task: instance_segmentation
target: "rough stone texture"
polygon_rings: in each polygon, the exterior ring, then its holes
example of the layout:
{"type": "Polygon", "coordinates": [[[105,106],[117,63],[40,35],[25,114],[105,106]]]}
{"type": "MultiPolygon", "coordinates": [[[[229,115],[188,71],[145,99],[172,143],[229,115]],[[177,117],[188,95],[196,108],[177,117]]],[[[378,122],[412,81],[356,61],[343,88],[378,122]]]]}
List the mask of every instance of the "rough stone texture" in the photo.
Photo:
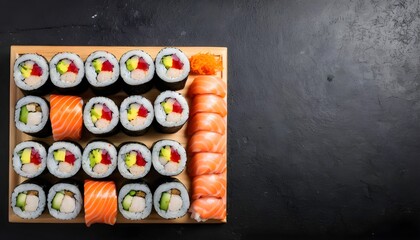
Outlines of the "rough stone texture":
{"type": "Polygon", "coordinates": [[[0,14],[0,73],[2,81],[0,106],[4,110],[8,110],[9,48],[10,44],[95,45],[211,45],[228,47],[229,55],[229,223],[222,225],[118,225],[113,227],[97,225],[88,229],[83,225],[7,224],[8,118],[1,118],[0,165],[2,180],[0,201],[2,238],[13,234],[36,233],[43,239],[104,239],[108,238],[139,239],[155,235],[156,239],[205,238],[252,239],[259,235],[271,236],[275,234],[285,237],[348,236],[376,239],[400,236],[419,237],[420,231],[420,90],[420,4],[418,0],[399,0],[391,1],[367,0],[311,1],[163,1],[147,3],[143,1],[114,1],[108,0],[59,2],[49,1],[9,1],[2,3],[0,14]]]}

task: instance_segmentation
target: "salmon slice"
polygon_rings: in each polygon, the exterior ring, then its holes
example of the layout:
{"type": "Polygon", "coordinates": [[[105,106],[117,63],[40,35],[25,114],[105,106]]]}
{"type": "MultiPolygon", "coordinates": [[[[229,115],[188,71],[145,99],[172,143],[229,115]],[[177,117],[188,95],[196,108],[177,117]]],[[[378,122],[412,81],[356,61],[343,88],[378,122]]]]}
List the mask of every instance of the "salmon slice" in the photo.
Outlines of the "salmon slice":
{"type": "Polygon", "coordinates": [[[209,219],[213,219],[224,220],[226,219],[226,206],[223,200],[218,198],[210,197],[205,197],[207,198],[202,198],[194,200],[191,205],[189,212],[191,212],[191,218],[192,218],[199,222],[203,221],[203,222],[209,219]]]}
{"type": "Polygon", "coordinates": [[[113,181],[98,181],[86,180],[84,186],[84,200],[85,218],[85,222],[88,227],[94,223],[103,223],[111,225],[115,224],[117,216],[117,200],[116,189],[115,185],[113,181]]]}
{"type": "Polygon", "coordinates": [[[195,153],[204,152],[221,153],[225,153],[226,151],[226,135],[222,135],[218,133],[206,131],[200,131],[195,133],[194,134],[190,139],[188,145],[188,152],[192,155],[195,153]]]}
{"type": "Polygon", "coordinates": [[[193,200],[206,197],[214,197],[224,199],[226,198],[226,189],[227,183],[226,176],[226,172],[220,174],[214,174],[197,176],[192,179],[192,198],[193,200]]]}
{"type": "Polygon", "coordinates": [[[188,134],[191,135],[199,131],[209,131],[219,133],[223,135],[224,133],[225,135],[226,125],[225,121],[219,114],[209,113],[198,113],[189,121],[188,126],[188,134]]]}
{"type": "Polygon", "coordinates": [[[189,96],[192,96],[204,94],[213,94],[219,96],[223,98],[226,96],[227,90],[227,86],[226,82],[225,82],[219,78],[211,76],[200,76],[195,78],[189,88],[188,92],[189,96]]]}
{"type": "Polygon", "coordinates": [[[50,95],[50,103],[51,107],[50,114],[50,118],[52,127],[53,137],[55,141],[67,139],[77,140],[81,138],[83,118],[82,113],[83,102],[82,98],[76,96],[72,96],[50,95]]]}
{"type": "Polygon", "coordinates": [[[203,152],[201,153],[197,153],[187,162],[189,162],[188,169],[187,167],[188,172],[191,177],[202,175],[211,174],[217,174],[222,173],[226,170],[227,166],[227,161],[226,156],[227,155],[223,154],[203,152]]]}
{"type": "Polygon", "coordinates": [[[226,116],[227,112],[227,105],[224,99],[216,95],[210,94],[206,94],[202,95],[197,95],[193,98],[191,108],[190,115],[193,116],[198,113],[202,112],[211,113],[216,113],[222,116],[222,117],[226,116]]]}

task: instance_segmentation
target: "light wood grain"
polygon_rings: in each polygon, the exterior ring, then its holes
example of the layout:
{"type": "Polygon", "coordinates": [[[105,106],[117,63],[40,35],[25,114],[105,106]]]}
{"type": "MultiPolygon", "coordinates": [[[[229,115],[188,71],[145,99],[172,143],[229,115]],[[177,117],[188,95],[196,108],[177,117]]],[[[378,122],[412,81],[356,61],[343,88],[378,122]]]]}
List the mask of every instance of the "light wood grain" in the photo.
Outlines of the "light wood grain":
{"type": "MultiPolygon", "coordinates": [[[[12,166],[11,160],[14,147],[20,142],[33,139],[43,141],[49,144],[53,143],[52,137],[37,139],[21,132],[14,127],[14,107],[18,99],[24,96],[16,86],[13,79],[13,65],[16,59],[20,54],[29,53],[37,53],[49,60],[58,52],[73,52],[78,54],[84,61],[90,53],[97,50],[105,50],[112,53],[119,59],[123,53],[135,49],[140,49],[148,53],[154,58],[162,47],[130,47],[120,46],[116,47],[104,46],[11,46],[10,65],[10,93],[9,126],[9,203],[12,190],[19,184],[26,180],[15,173],[12,166]]],[[[157,133],[152,127],[146,135],[138,137],[130,137],[121,132],[114,136],[106,138],[112,142],[117,146],[122,143],[128,141],[136,141],[141,142],[150,147],[152,143],[160,139],[172,139],[178,141],[186,148],[188,137],[186,133],[187,124],[180,131],[174,134],[167,134],[157,133]]],[[[224,70],[217,75],[223,80],[227,82],[227,48],[221,47],[178,47],[189,57],[200,52],[204,53],[208,52],[220,57],[222,59],[224,70]]],[[[15,215],[9,206],[9,222],[34,223],[84,223],[84,213],[82,212],[76,219],[67,221],[58,220],[50,216],[47,209],[39,218],[32,220],[22,219],[15,215]]],[[[146,220],[136,221],[126,220],[120,213],[118,214],[117,223],[196,223],[196,221],[191,219],[189,213],[184,217],[174,220],[167,220],[163,219],[153,210],[151,215],[146,220]]],[[[97,138],[90,134],[84,128],[82,138],[79,142],[84,148],[86,143],[97,138]]],[[[113,180],[117,183],[117,187],[120,188],[124,180],[116,169],[109,179],[113,180]]],[[[176,177],[186,185],[187,189],[190,189],[190,179],[185,171],[176,177]]],[[[160,91],[154,88],[152,90],[142,95],[153,102],[160,91]]],[[[127,95],[123,91],[110,96],[118,105],[127,95]]],[[[190,75],[184,89],[179,91],[185,96],[188,102],[191,102],[186,93],[195,75],[190,75]]],[[[144,179],[152,184],[159,175],[153,170],[144,179]]],[[[81,169],[74,179],[81,181],[88,178],[81,169]]],[[[81,95],[85,102],[94,95],[90,90],[81,95]]],[[[54,178],[46,169],[46,178],[52,183],[56,182],[60,179],[54,178]]],[[[222,223],[227,221],[208,220],[204,223],[222,223]]],[[[49,100],[49,94],[44,97],[49,100]]]]}

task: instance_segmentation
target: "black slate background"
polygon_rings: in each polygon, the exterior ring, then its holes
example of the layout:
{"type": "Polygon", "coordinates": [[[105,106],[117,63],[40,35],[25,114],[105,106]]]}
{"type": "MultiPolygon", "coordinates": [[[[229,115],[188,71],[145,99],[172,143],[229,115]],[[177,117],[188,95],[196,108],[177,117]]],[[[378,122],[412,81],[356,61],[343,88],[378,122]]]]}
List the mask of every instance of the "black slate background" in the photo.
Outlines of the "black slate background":
{"type": "Polygon", "coordinates": [[[140,239],[153,236],[157,239],[253,239],[258,236],[291,238],[350,237],[375,239],[392,238],[417,238],[420,234],[420,22],[420,3],[416,0],[381,1],[377,0],[297,1],[115,1],[107,0],[85,1],[20,1],[2,1],[0,8],[0,107],[7,112],[9,105],[9,64],[10,44],[46,45],[146,45],[227,46],[229,54],[229,195],[229,223],[222,225],[122,225],[111,226],[97,225],[87,229],[84,225],[9,224],[7,220],[8,152],[8,119],[5,114],[0,120],[0,170],[1,187],[0,192],[0,239],[26,238],[49,239],[140,239]]]}

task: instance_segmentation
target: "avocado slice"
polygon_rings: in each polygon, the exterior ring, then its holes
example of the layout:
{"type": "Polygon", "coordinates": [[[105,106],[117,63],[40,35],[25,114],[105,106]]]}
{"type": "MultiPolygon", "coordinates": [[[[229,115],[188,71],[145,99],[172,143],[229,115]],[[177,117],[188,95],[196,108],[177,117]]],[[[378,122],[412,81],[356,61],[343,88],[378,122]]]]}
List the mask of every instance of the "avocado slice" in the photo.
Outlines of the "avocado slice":
{"type": "Polygon", "coordinates": [[[91,151],[89,155],[90,165],[92,168],[97,164],[101,162],[102,158],[102,154],[100,149],[95,149],[91,151]]]}
{"type": "Polygon", "coordinates": [[[24,122],[22,123],[27,124],[28,116],[29,112],[26,105],[22,107],[21,108],[19,119],[19,121],[24,122]]]}
{"type": "Polygon", "coordinates": [[[102,68],[102,64],[103,64],[101,60],[100,59],[96,59],[92,61],[92,65],[94,68],[96,73],[99,73],[100,72],[102,68]]]}
{"type": "Polygon", "coordinates": [[[32,71],[32,69],[25,68],[24,66],[19,66],[19,69],[23,77],[26,78],[30,76],[32,71]]]}
{"type": "Polygon", "coordinates": [[[133,152],[128,153],[130,154],[126,154],[125,161],[126,164],[129,168],[135,164],[136,162],[137,153],[133,152]]]}
{"type": "Polygon", "coordinates": [[[61,192],[57,192],[54,197],[52,201],[52,208],[58,211],[59,211],[65,195],[61,192]]]}
{"type": "Polygon", "coordinates": [[[53,154],[55,160],[59,161],[63,162],[61,161],[65,161],[66,151],[65,149],[61,149],[54,151],[53,154]]]}
{"type": "Polygon", "coordinates": [[[129,121],[131,121],[135,119],[137,117],[138,113],[138,109],[136,109],[132,107],[130,107],[127,112],[127,117],[129,121]]]}
{"type": "Polygon", "coordinates": [[[132,71],[137,68],[138,63],[139,61],[138,57],[133,57],[129,59],[126,62],[126,64],[127,70],[132,71]]]}
{"type": "Polygon", "coordinates": [[[171,150],[170,146],[166,146],[162,148],[161,148],[160,152],[160,156],[164,157],[165,159],[169,160],[171,156],[171,150]]]}
{"type": "Polygon", "coordinates": [[[26,199],[27,195],[24,193],[19,193],[16,200],[16,207],[18,207],[22,209],[24,209],[24,208],[26,204],[26,199]]]}
{"type": "Polygon", "coordinates": [[[95,106],[91,109],[90,114],[91,114],[92,122],[94,123],[99,119],[102,117],[102,105],[95,104],[95,106]]]}
{"type": "Polygon", "coordinates": [[[166,192],[165,192],[163,193],[162,193],[160,201],[160,209],[166,211],[168,210],[170,200],[171,196],[172,195],[166,192]]]}
{"type": "Polygon", "coordinates": [[[164,56],[162,59],[162,63],[165,67],[167,69],[171,68],[173,63],[173,60],[171,55],[167,55],[169,56],[164,56]]]}
{"type": "Polygon", "coordinates": [[[131,190],[129,193],[130,196],[135,196],[136,195],[136,191],[135,190],[131,190]]]}
{"type": "Polygon", "coordinates": [[[124,210],[128,211],[131,205],[133,200],[133,196],[129,195],[126,195],[123,200],[122,205],[124,210]]]}
{"type": "Polygon", "coordinates": [[[61,60],[56,66],[57,71],[61,74],[63,74],[67,72],[68,70],[68,68],[70,64],[69,62],[65,60],[61,60]]]}
{"type": "Polygon", "coordinates": [[[22,164],[26,164],[30,163],[32,150],[31,148],[25,148],[23,151],[20,159],[22,164]]]}
{"type": "Polygon", "coordinates": [[[172,112],[173,108],[173,104],[166,102],[162,102],[161,104],[166,114],[168,114],[172,112]]]}

